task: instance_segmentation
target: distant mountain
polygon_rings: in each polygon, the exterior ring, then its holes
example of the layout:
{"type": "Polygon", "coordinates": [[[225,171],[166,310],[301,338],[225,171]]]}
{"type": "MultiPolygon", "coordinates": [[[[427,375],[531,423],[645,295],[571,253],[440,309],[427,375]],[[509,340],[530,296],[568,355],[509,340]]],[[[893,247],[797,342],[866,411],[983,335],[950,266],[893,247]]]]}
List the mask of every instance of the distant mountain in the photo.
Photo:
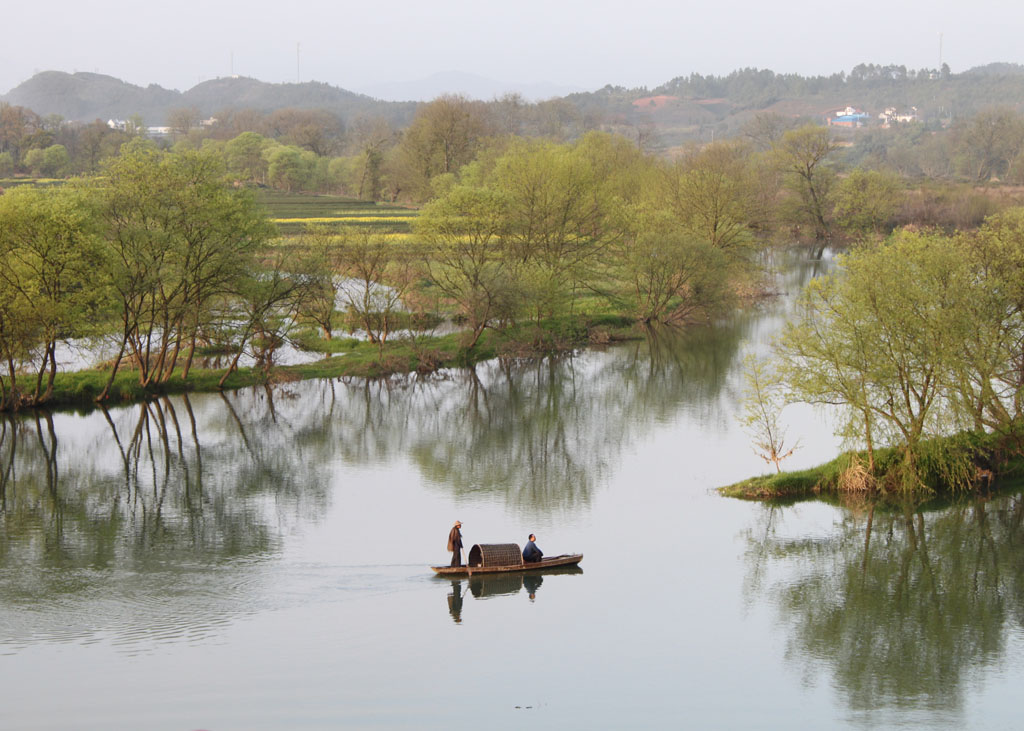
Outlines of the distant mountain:
{"type": "Polygon", "coordinates": [[[974,67],[964,72],[965,75],[984,76],[1020,76],[1024,75],[1024,65],[1014,63],[996,62],[982,66],[974,67]]]}
{"type": "Polygon", "coordinates": [[[140,115],[147,124],[164,124],[172,109],[196,107],[203,116],[210,116],[227,109],[252,109],[265,112],[287,107],[328,110],[347,118],[361,116],[383,116],[399,124],[406,124],[414,114],[415,104],[387,102],[318,82],[272,84],[245,77],[227,77],[204,82],[184,92],[168,90],[154,84],[144,88],[102,74],[47,71],[36,75],[1,97],[0,101],[29,108],[41,115],[57,114],[67,119],[89,121],[96,119],[123,118],[140,115]]]}
{"type": "Polygon", "coordinates": [[[377,99],[395,101],[428,101],[444,94],[459,94],[467,97],[486,101],[510,93],[518,93],[529,101],[539,101],[583,91],[580,87],[565,86],[544,82],[532,83],[499,81],[474,74],[457,71],[449,71],[434,74],[421,80],[381,83],[360,88],[362,92],[377,99]]]}

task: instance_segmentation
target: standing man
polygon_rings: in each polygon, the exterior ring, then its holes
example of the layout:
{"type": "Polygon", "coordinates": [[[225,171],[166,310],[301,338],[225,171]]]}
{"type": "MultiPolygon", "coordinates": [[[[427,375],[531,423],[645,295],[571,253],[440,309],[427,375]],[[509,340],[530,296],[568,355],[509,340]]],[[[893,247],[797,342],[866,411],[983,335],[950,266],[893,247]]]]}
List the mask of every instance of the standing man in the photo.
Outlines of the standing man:
{"type": "Polygon", "coordinates": [[[462,565],[461,558],[461,551],[463,546],[461,533],[460,529],[462,524],[457,520],[450,532],[448,540],[448,550],[453,552],[452,560],[450,565],[454,567],[462,565]]]}
{"type": "Polygon", "coordinates": [[[543,554],[540,549],[536,546],[535,539],[535,535],[531,533],[527,544],[523,551],[523,558],[524,562],[540,562],[542,558],[543,554]]]}

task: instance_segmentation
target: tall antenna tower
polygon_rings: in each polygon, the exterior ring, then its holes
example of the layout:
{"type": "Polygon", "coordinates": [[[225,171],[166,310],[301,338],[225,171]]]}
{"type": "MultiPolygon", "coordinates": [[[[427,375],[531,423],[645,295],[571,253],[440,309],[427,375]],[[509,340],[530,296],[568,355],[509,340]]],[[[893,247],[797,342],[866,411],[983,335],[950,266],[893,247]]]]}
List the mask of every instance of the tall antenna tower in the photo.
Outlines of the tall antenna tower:
{"type": "Polygon", "coordinates": [[[300,78],[300,43],[296,41],[296,83],[301,83],[300,78]]]}
{"type": "Polygon", "coordinates": [[[939,69],[941,69],[943,64],[943,33],[939,31],[939,69]]]}

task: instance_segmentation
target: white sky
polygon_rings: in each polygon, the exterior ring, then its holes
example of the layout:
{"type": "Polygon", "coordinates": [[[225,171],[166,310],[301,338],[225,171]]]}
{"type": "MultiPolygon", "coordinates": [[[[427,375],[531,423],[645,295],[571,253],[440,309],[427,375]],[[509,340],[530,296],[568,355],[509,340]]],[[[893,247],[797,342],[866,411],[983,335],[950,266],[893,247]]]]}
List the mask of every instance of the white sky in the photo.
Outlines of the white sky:
{"type": "Polygon", "coordinates": [[[181,90],[218,76],[234,73],[274,82],[296,80],[296,42],[301,43],[301,78],[353,89],[382,82],[420,79],[441,71],[461,70],[505,82],[548,82],[591,89],[608,84],[652,87],[689,72],[722,74],[746,66],[806,74],[845,72],[860,62],[905,64],[908,68],[938,67],[940,31],[943,35],[943,58],[955,72],[993,61],[1024,62],[1024,2],[1013,0],[680,0],[673,3],[650,0],[520,0],[497,3],[492,0],[277,0],[171,0],[163,3],[140,0],[52,0],[46,3],[0,0],[0,93],[4,93],[40,70],[99,71],[142,86],[151,83],[181,90]]]}

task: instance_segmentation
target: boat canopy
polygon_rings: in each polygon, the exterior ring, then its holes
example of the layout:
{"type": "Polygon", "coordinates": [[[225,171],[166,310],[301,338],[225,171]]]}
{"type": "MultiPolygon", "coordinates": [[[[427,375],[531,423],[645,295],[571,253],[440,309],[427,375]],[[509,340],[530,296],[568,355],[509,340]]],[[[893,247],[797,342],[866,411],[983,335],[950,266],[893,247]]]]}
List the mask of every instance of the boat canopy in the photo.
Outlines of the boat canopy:
{"type": "Polygon", "coordinates": [[[517,566],[523,565],[522,553],[520,547],[514,543],[509,544],[474,544],[470,550],[468,557],[468,567],[517,566]]]}

